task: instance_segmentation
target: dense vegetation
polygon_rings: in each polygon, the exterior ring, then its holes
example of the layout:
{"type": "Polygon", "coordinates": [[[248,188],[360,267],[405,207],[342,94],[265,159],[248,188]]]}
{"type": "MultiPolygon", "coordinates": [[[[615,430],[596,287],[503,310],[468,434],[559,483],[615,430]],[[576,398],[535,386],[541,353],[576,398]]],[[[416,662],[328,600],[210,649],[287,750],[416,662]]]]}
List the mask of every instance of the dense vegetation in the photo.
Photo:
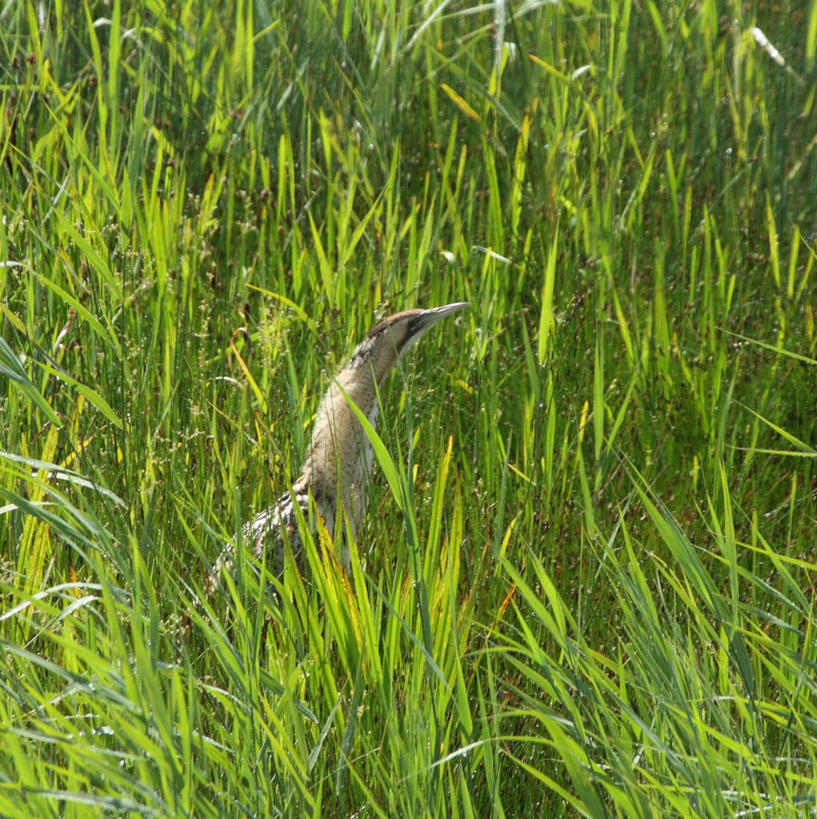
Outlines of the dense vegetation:
{"type": "Polygon", "coordinates": [[[817,3],[745,2],[398,3],[393,0],[63,2],[7,2],[0,13],[0,816],[296,816],[786,816],[817,812],[817,463],[817,126],[817,3]],[[251,513],[277,498],[297,471],[322,389],[370,325],[390,311],[462,300],[473,306],[426,337],[385,389],[371,516],[354,544],[351,575],[312,552],[308,580],[290,566],[280,582],[243,566],[222,597],[208,602],[201,591],[210,565],[251,513]]]}

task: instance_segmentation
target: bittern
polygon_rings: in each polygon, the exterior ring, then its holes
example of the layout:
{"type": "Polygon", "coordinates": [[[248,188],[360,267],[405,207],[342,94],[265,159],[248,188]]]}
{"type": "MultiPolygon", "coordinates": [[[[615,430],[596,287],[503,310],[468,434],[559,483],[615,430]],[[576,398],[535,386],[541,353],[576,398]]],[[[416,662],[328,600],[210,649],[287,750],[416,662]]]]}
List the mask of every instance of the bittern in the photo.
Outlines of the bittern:
{"type": "MultiPolygon", "coordinates": [[[[423,335],[440,320],[468,306],[466,301],[429,309],[412,309],[392,315],[377,325],[355,349],[347,364],[333,380],[319,407],[306,457],[300,474],[288,492],[246,524],[242,533],[245,542],[251,545],[255,558],[260,561],[265,554],[275,560],[275,573],[283,571],[285,543],[297,557],[302,548],[295,505],[302,510],[305,521],[309,521],[309,501],[311,497],[329,532],[333,534],[340,504],[344,507],[353,532],[365,516],[368,500],[368,488],[373,458],[372,444],[351,407],[352,402],[375,428],[379,409],[378,394],[389,374],[423,335]]],[[[231,569],[234,561],[234,547],[230,545],[216,562],[207,580],[206,591],[211,595],[217,588],[222,571],[231,569]]]]}

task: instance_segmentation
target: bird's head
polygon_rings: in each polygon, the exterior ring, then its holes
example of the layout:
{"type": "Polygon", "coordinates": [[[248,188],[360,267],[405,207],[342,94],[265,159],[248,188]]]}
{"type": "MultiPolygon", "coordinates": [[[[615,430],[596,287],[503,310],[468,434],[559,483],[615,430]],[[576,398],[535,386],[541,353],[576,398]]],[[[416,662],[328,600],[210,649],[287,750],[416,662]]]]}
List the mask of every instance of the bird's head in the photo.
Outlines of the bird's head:
{"type": "Polygon", "coordinates": [[[356,348],[350,362],[350,367],[361,366],[370,366],[379,385],[389,373],[428,330],[442,319],[469,306],[469,302],[457,302],[448,305],[427,309],[414,309],[397,313],[387,318],[371,330],[367,337],[356,348]]]}

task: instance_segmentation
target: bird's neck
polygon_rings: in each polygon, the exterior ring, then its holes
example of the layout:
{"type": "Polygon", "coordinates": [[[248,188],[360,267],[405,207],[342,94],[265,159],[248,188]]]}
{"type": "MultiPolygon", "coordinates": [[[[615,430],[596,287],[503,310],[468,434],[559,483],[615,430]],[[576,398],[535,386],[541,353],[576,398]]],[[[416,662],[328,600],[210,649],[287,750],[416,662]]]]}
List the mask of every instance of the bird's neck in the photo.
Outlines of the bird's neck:
{"type": "Polygon", "coordinates": [[[348,512],[354,521],[360,520],[365,512],[367,483],[372,461],[372,446],[350,405],[351,400],[374,426],[377,419],[377,404],[375,383],[371,367],[348,367],[336,377],[322,400],[315,422],[311,441],[303,469],[302,476],[318,501],[336,507],[339,488],[348,512]]]}

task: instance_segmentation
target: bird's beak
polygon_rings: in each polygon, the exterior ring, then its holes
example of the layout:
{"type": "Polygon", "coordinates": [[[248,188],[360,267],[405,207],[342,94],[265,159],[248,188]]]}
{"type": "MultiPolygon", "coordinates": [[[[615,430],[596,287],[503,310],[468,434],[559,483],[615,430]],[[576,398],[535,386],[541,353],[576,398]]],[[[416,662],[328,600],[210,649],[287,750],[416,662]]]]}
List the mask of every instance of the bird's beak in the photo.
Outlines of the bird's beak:
{"type": "Polygon", "coordinates": [[[446,305],[425,310],[420,316],[420,325],[424,331],[435,324],[443,318],[470,306],[469,302],[457,302],[446,305]]]}
{"type": "Polygon", "coordinates": [[[406,327],[406,333],[399,351],[399,358],[406,354],[428,330],[443,318],[469,306],[468,302],[459,302],[428,309],[414,315],[406,327]]]}

